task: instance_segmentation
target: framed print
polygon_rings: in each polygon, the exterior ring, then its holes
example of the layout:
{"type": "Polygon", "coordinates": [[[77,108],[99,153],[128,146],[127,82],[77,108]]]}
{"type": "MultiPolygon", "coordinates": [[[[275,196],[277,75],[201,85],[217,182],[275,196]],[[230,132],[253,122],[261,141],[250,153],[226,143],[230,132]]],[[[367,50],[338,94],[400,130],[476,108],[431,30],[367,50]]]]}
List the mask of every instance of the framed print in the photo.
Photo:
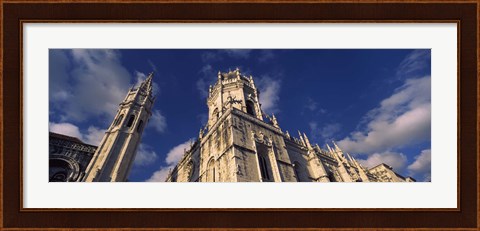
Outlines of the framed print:
{"type": "Polygon", "coordinates": [[[1,227],[5,229],[164,229],[235,228],[290,229],[449,229],[476,230],[480,227],[478,193],[478,35],[478,2],[464,2],[256,2],[14,2],[2,2],[2,86],[1,227]]]}

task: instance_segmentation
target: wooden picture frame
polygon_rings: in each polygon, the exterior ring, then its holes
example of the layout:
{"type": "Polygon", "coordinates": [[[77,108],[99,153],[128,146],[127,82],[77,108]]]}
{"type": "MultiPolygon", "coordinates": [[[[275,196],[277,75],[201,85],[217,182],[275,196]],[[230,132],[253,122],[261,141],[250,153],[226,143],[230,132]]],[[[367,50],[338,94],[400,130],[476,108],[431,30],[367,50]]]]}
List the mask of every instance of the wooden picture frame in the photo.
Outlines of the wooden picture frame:
{"type": "Polygon", "coordinates": [[[135,230],[146,229],[205,228],[275,228],[291,230],[295,228],[302,230],[307,228],[342,229],[362,228],[368,229],[447,229],[476,230],[480,229],[479,202],[480,196],[479,191],[478,120],[479,116],[478,105],[478,26],[479,4],[475,1],[448,2],[428,1],[400,2],[393,1],[379,2],[344,2],[340,3],[324,2],[269,2],[196,2],[189,3],[171,2],[129,2],[120,0],[107,3],[85,1],[57,2],[3,1],[1,5],[2,23],[1,71],[2,103],[0,181],[1,199],[0,228],[5,230],[30,229],[65,229],[70,228],[113,229],[130,228],[135,230]],[[22,26],[24,22],[141,22],[233,22],[272,22],[306,22],[310,23],[333,22],[337,23],[386,22],[411,23],[442,22],[457,22],[458,30],[458,141],[458,207],[453,209],[228,209],[23,209],[22,158],[23,132],[22,26]]]}

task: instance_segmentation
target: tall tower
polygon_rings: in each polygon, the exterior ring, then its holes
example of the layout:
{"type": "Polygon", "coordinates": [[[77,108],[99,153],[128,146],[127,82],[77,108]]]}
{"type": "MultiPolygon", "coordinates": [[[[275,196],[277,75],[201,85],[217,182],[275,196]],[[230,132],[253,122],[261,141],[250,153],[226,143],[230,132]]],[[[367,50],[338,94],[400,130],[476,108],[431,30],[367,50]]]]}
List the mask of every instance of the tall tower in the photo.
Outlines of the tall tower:
{"type": "MultiPolygon", "coordinates": [[[[219,72],[217,76],[217,82],[210,87],[207,102],[209,113],[209,118],[205,134],[200,133],[198,145],[191,150],[191,159],[193,163],[198,163],[198,181],[203,182],[269,182],[296,181],[293,168],[288,155],[281,130],[275,117],[263,113],[259,100],[259,92],[256,87],[252,76],[243,76],[238,68],[225,73],[219,72]]],[[[182,162],[176,171],[182,175],[182,162]]]]}
{"type": "Polygon", "coordinates": [[[143,131],[151,115],[151,109],[154,103],[155,99],[152,92],[153,87],[152,82],[153,73],[150,73],[148,77],[136,88],[132,87],[129,91],[124,100],[120,103],[115,118],[106,132],[91,161],[86,170],[86,175],[83,181],[90,182],[122,182],[127,180],[128,174],[136,155],[136,151],[140,142],[143,131]]]}
{"type": "Polygon", "coordinates": [[[253,80],[252,76],[249,77],[243,76],[238,68],[232,71],[225,73],[218,72],[218,79],[215,85],[210,87],[207,103],[209,110],[209,114],[208,127],[213,126],[217,121],[228,109],[235,108],[244,112],[260,120],[263,120],[262,112],[259,101],[259,94],[253,80]]]}

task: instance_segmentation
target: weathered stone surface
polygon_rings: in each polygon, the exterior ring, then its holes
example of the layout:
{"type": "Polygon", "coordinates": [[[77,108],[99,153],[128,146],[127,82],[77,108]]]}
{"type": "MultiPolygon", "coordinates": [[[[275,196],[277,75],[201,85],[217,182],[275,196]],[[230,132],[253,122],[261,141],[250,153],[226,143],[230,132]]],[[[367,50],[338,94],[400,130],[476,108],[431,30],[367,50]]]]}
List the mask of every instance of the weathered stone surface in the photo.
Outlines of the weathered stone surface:
{"type": "MultiPolygon", "coordinates": [[[[370,169],[365,168],[347,153],[345,153],[333,142],[333,148],[327,144],[327,149],[322,149],[316,144],[312,144],[306,135],[298,132],[298,138],[282,131],[281,126],[274,115],[264,113],[259,102],[259,93],[251,76],[245,76],[238,69],[225,73],[218,73],[218,80],[214,86],[210,86],[208,100],[209,118],[206,126],[200,129],[198,137],[185,152],[182,158],[169,174],[166,181],[173,182],[369,182],[414,182],[412,177],[406,178],[396,173],[388,165],[382,164],[370,169]]],[[[68,181],[125,181],[135,156],[143,130],[149,119],[154,101],[152,94],[152,74],[137,88],[131,89],[119,107],[116,116],[90,161],[71,161],[71,166],[80,166],[76,172],[69,175],[68,181]]]]}
{"type": "Polygon", "coordinates": [[[167,181],[174,182],[192,181],[209,182],[346,182],[389,181],[414,181],[413,178],[404,178],[391,170],[378,167],[368,170],[362,166],[352,157],[344,152],[333,142],[333,148],[327,145],[327,150],[323,150],[317,145],[313,145],[305,134],[300,133],[298,138],[293,137],[287,132],[283,132],[279,123],[274,115],[270,116],[264,113],[259,102],[258,92],[252,77],[243,76],[238,69],[225,73],[218,73],[218,79],[215,85],[210,87],[207,102],[209,110],[209,117],[207,126],[201,129],[198,139],[186,153],[183,158],[167,177],[167,181]]]}
{"type": "Polygon", "coordinates": [[[136,151],[139,145],[143,131],[151,115],[151,111],[154,101],[152,93],[153,88],[152,79],[153,73],[151,73],[143,83],[137,88],[131,88],[123,102],[121,102],[114,120],[106,132],[91,161],[86,170],[86,175],[83,180],[89,182],[94,181],[109,182],[126,181],[128,176],[129,171],[135,158],[136,151]]]}

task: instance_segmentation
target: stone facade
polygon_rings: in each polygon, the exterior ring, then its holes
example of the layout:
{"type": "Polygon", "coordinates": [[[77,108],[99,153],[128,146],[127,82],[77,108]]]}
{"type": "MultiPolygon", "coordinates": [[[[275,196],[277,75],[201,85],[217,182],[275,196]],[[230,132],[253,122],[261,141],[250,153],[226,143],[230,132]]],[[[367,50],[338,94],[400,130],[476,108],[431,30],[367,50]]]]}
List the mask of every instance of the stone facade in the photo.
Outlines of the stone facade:
{"type": "Polygon", "coordinates": [[[152,81],[153,73],[150,73],[144,82],[142,82],[138,88],[131,88],[125,98],[120,104],[113,122],[107,130],[90,163],[87,167],[85,181],[90,182],[94,181],[109,182],[126,181],[131,167],[135,158],[136,152],[139,145],[144,128],[152,114],[151,109],[155,100],[152,93],[153,87],[152,81]]]}
{"type": "MultiPolygon", "coordinates": [[[[293,138],[288,131],[282,130],[275,116],[263,113],[259,99],[259,94],[252,76],[243,76],[238,69],[224,73],[219,72],[214,86],[210,86],[207,101],[209,116],[206,126],[200,129],[197,140],[192,143],[179,162],[169,173],[166,182],[415,182],[413,178],[400,176],[390,166],[382,164],[370,169],[365,168],[355,158],[344,152],[332,141],[332,148],[328,143],[324,150],[317,144],[312,144],[306,134],[298,132],[298,136],[293,138]]],[[[152,93],[152,73],[138,88],[132,87],[120,104],[115,117],[98,147],[85,144],[76,138],[50,133],[50,181],[98,181],[107,182],[126,181],[145,127],[151,115],[151,109],[155,100],[152,93]]]]}
{"type": "Polygon", "coordinates": [[[170,182],[373,182],[410,181],[414,178],[405,178],[396,173],[390,168],[383,168],[377,167],[368,170],[347,153],[344,153],[333,141],[333,148],[327,144],[327,149],[323,149],[317,144],[311,144],[307,136],[299,132],[298,138],[291,136],[288,131],[283,132],[275,116],[264,113],[259,102],[259,94],[252,76],[245,76],[238,69],[225,73],[219,72],[217,81],[214,86],[210,86],[207,102],[209,110],[209,117],[207,125],[201,129],[197,140],[193,142],[180,161],[170,172],[166,180],[170,182]]]}
{"type": "Polygon", "coordinates": [[[49,182],[73,182],[82,181],[85,175],[85,171],[97,148],[96,146],[86,144],[76,138],[51,132],[49,134],[49,182]]]}
{"type": "Polygon", "coordinates": [[[392,167],[383,163],[382,163],[370,169],[369,170],[370,173],[376,175],[379,180],[379,181],[386,182],[413,182],[417,181],[414,178],[410,177],[404,177],[395,172],[394,172],[392,167]]]}

